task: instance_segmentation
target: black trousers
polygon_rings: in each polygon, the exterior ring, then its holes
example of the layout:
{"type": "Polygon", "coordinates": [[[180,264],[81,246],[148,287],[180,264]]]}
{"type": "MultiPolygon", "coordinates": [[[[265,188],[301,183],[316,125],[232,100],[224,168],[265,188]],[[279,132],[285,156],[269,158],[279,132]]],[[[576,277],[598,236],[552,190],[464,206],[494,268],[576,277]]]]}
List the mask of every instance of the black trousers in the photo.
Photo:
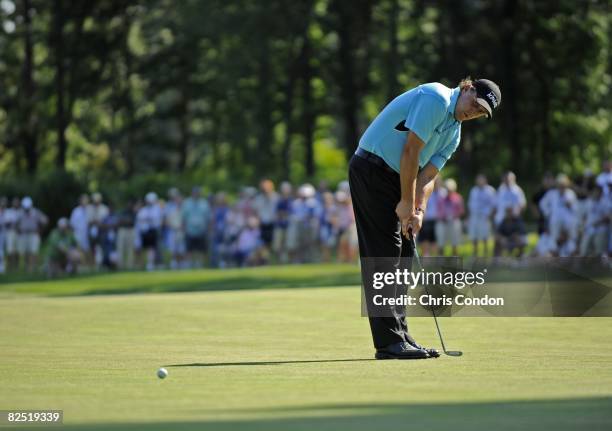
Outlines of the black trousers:
{"type": "MultiPolygon", "coordinates": [[[[364,265],[364,261],[373,258],[397,258],[398,263],[402,258],[413,257],[413,250],[408,240],[402,239],[401,227],[396,215],[395,210],[401,196],[400,175],[353,154],[349,164],[349,182],[358,236],[360,256],[362,260],[362,280],[364,284],[365,299],[370,305],[374,292],[370,285],[371,277],[366,271],[368,265],[364,265]]],[[[381,348],[402,341],[415,342],[409,334],[405,318],[405,306],[397,309],[390,308],[384,317],[375,317],[370,314],[369,321],[375,348],[381,348]]]]}

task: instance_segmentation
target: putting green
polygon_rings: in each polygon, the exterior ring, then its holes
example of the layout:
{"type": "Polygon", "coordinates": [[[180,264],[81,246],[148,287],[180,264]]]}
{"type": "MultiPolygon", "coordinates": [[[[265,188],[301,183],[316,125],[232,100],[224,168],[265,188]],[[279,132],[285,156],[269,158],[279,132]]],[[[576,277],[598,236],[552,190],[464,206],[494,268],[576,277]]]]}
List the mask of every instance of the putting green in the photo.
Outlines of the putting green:
{"type": "MultiPolygon", "coordinates": [[[[0,409],[64,409],[64,423],[74,429],[126,430],[241,429],[383,429],[397,426],[430,429],[610,429],[612,425],[612,318],[442,318],[441,325],[449,347],[464,350],[464,357],[416,361],[374,361],[367,320],[360,317],[359,289],[355,286],[265,288],[265,276],[260,289],[226,290],[180,293],[48,297],[22,294],[16,286],[6,286],[0,304],[0,409]],[[161,366],[168,368],[169,378],[159,381],[155,371],[161,366]]],[[[417,340],[428,345],[439,345],[431,318],[413,318],[408,321],[417,340]]],[[[51,293],[49,287],[63,282],[29,283],[28,291],[51,293]]],[[[142,286],[160,274],[131,275],[142,286]]],[[[117,284],[119,275],[107,278],[117,284]]]]}

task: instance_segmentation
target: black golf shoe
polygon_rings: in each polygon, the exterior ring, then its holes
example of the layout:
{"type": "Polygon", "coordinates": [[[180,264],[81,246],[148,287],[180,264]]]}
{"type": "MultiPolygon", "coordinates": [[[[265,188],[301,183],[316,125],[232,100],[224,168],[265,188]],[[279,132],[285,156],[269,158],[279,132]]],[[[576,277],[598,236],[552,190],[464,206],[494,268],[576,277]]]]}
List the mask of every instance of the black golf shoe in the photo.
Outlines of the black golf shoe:
{"type": "Polygon", "coordinates": [[[417,348],[406,342],[399,342],[377,350],[375,354],[375,358],[380,360],[387,359],[428,359],[430,356],[425,349],[417,348]]]}
{"type": "Polygon", "coordinates": [[[409,344],[415,348],[420,349],[426,351],[430,358],[436,358],[440,356],[440,354],[436,349],[432,348],[426,348],[421,346],[417,343],[414,341],[409,342],[409,344]]]}

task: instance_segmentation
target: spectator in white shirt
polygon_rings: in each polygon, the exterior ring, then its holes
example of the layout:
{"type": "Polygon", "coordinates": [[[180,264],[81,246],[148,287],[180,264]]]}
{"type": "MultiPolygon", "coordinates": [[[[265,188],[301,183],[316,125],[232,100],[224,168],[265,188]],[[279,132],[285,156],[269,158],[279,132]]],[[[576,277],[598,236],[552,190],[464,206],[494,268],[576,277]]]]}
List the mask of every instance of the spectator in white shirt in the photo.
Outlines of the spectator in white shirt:
{"type": "Polygon", "coordinates": [[[497,190],[495,211],[494,216],[494,221],[496,233],[495,238],[495,248],[494,252],[495,256],[499,256],[502,251],[502,244],[506,241],[499,232],[499,228],[502,222],[510,213],[517,223],[522,223],[521,213],[526,208],[526,200],[525,195],[521,187],[516,184],[516,177],[513,172],[509,171],[502,176],[502,182],[497,190]]]}
{"type": "Polygon", "coordinates": [[[86,261],[90,255],[89,236],[89,221],[92,216],[92,210],[89,204],[89,197],[84,193],[80,198],[78,206],[73,209],[70,218],[70,226],[71,226],[79,248],[86,257],[86,261]]]}
{"type": "Polygon", "coordinates": [[[520,216],[526,205],[526,201],[524,193],[520,186],[516,185],[516,177],[514,173],[509,171],[504,174],[502,178],[502,183],[497,190],[496,201],[496,209],[494,219],[496,225],[499,225],[506,215],[506,209],[511,207],[512,213],[516,216],[520,216]]]}
{"type": "Polygon", "coordinates": [[[274,234],[276,214],[276,210],[279,200],[279,195],[276,193],[274,183],[268,179],[263,179],[260,184],[260,193],[254,198],[253,206],[256,212],[260,225],[259,224],[261,240],[264,248],[262,251],[264,255],[269,254],[274,234]]]}
{"type": "Polygon", "coordinates": [[[552,257],[555,252],[556,252],[557,246],[546,229],[539,235],[538,241],[531,254],[532,257],[538,257],[545,258],[552,257]]]}
{"type": "Polygon", "coordinates": [[[139,209],[136,218],[136,229],[139,234],[142,248],[146,253],[146,268],[148,272],[155,268],[155,260],[159,233],[162,223],[162,211],[157,201],[157,194],[153,192],[149,192],[145,197],[145,205],[139,209]]]}
{"type": "Polygon", "coordinates": [[[600,256],[606,252],[606,248],[610,232],[610,226],[612,211],[612,203],[611,199],[604,196],[602,187],[596,186],[587,200],[586,207],[586,219],[584,232],[580,244],[580,256],[600,256]]]}
{"type": "Polygon", "coordinates": [[[103,203],[101,193],[92,193],[92,203],[90,207],[89,228],[89,244],[91,251],[91,253],[97,266],[100,266],[102,262],[102,253],[100,231],[102,222],[109,214],[109,207],[103,203]]]}
{"type": "Polygon", "coordinates": [[[18,254],[24,258],[26,272],[33,272],[36,268],[40,246],[40,231],[43,226],[47,224],[48,220],[45,214],[33,206],[33,202],[31,198],[27,196],[22,199],[21,205],[22,207],[17,223],[18,241],[18,254]]]}
{"type": "Polygon", "coordinates": [[[577,200],[575,192],[570,187],[570,181],[567,175],[563,174],[559,174],[556,179],[556,187],[548,191],[544,196],[540,202],[540,209],[548,221],[548,229],[553,241],[558,241],[562,230],[567,231],[570,241],[576,241],[577,237],[577,218],[575,212],[576,200],[577,200]]]}
{"type": "Polygon", "coordinates": [[[9,270],[16,269],[19,262],[18,245],[17,222],[21,212],[21,201],[18,197],[13,198],[11,207],[7,208],[4,213],[3,219],[4,227],[4,246],[6,261],[6,269],[9,270]]]}
{"type": "Polygon", "coordinates": [[[470,191],[468,202],[469,217],[468,234],[473,243],[473,255],[478,256],[478,243],[483,242],[483,257],[488,255],[487,245],[491,235],[491,220],[496,204],[496,192],[494,188],[488,184],[487,179],[482,173],[476,177],[476,184],[470,191]]]}
{"type": "Polygon", "coordinates": [[[236,241],[236,262],[238,267],[248,266],[260,264],[260,252],[261,240],[260,235],[259,222],[257,218],[253,216],[249,216],[246,221],[246,224],[240,232],[236,241]]]}
{"type": "Polygon", "coordinates": [[[575,235],[570,231],[564,228],[559,231],[557,241],[555,241],[556,247],[553,253],[553,256],[558,257],[571,257],[575,255],[577,250],[575,235]]]}

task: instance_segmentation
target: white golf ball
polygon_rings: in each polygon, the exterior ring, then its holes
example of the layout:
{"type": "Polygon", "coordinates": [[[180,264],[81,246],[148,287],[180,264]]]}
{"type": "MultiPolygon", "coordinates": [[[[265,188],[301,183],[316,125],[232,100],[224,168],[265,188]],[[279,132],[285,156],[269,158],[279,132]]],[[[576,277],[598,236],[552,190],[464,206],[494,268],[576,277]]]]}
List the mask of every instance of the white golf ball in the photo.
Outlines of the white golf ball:
{"type": "Polygon", "coordinates": [[[163,379],[167,377],[168,375],[168,371],[164,368],[159,368],[157,372],[157,376],[161,379],[163,379]]]}

